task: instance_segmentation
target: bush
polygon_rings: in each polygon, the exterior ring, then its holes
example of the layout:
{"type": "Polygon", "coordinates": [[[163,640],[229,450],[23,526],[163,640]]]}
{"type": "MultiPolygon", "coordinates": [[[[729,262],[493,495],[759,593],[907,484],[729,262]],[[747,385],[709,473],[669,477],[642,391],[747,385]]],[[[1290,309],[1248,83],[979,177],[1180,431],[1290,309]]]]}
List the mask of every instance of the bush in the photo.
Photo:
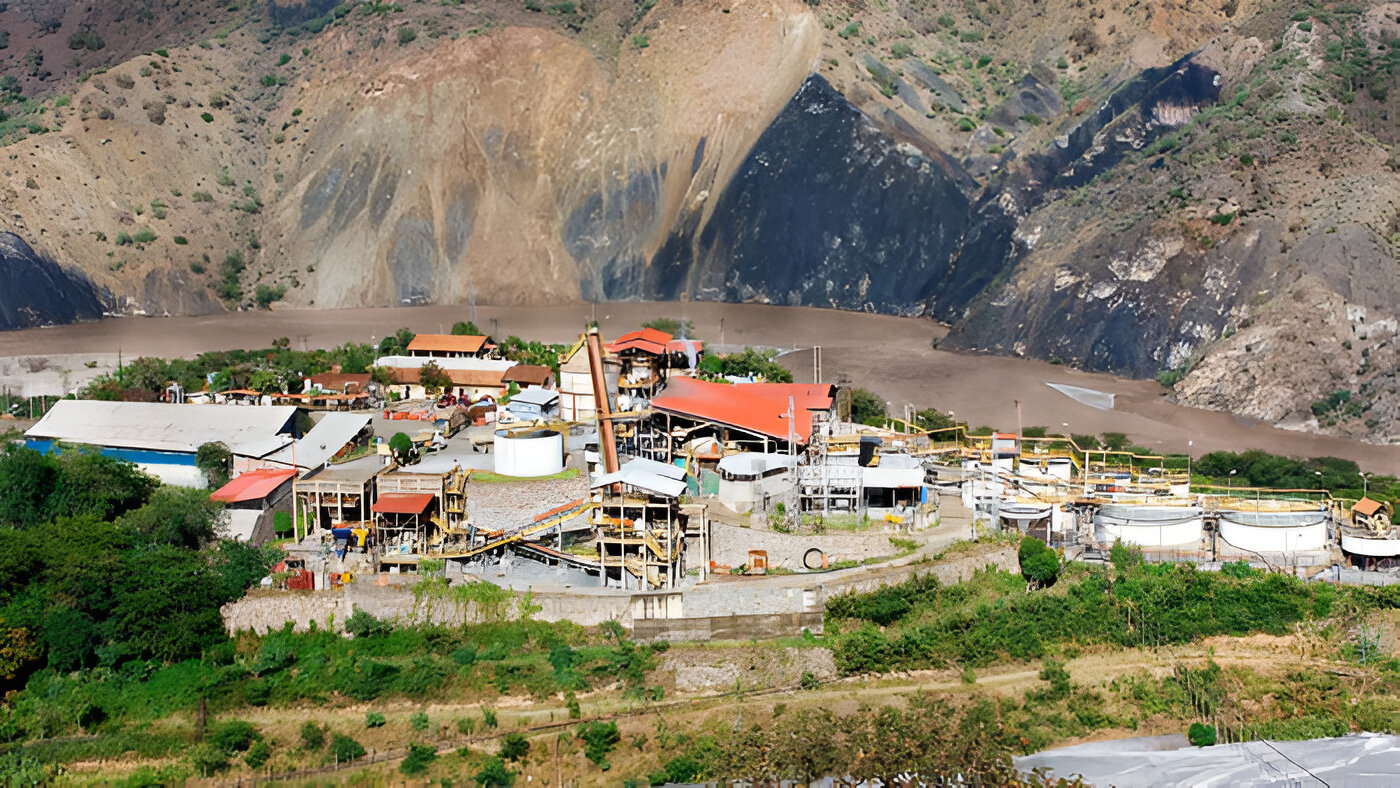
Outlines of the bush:
{"type": "Polygon", "coordinates": [[[251,768],[255,770],[263,766],[271,758],[271,748],[266,741],[260,740],[251,745],[244,758],[245,763],[251,768]]]}
{"type": "Polygon", "coordinates": [[[891,46],[891,53],[893,57],[903,59],[913,55],[913,47],[907,42],[897,42],[891,46]]]}
{"type": "Polygon", "coordinates": [[[495,729],[498,723],[497,714],[494,710],[485,707],[482,711],[484,728],[489,729],[495,729]]]}
{"type": "Polygon", "coordinates": [[[492,757],[484,761],[481,769],[474,777],[477,784],[483,788],[509,788],[513,783],[515,774],[507,769],[504,760],[499,757],[492,757]]]}
{"type": "Polygon", "coordinates": [[[411,27],[400,27],[397,33],[397,41],[400,46],[406,45],[417,39],[417,32],[411,27]]]}
{"type": "Polygon", "coordinates": [[[436,751],[432,746],[417,744],[409,744],[409,753],[400,764],[399,771],[406,776],[416,776],[425,773],[437,757],[436,751]]]}
{"type": "Polygon", "coordinates": [[[502,739],[499,752],[501,758],[508,761],[517,761],[522,760],[528,755],[530,748],[530,742],[520,733],[509,733],[502,739]]]}
{"type": "Polygon", "coordinates": [[[188,245],[188,240],[186,237],[177,235],[171,240],[177,245],[188,245]]]}
{"type": "Polygon", "coordinates": [[[604,771],[609,770],[610,766],[606,755],[613,750],[620,741],[620,735],[615,721],[604,722],[591,722],[580,727],[578,736],[584,743],[585,756],[604,771]]]}
{"type": "Polygon", "coordinates": [[[212,123],[215,117],[210,113],[206,111],[206,112],[201,113],[201,118],[204,122],[208,123],[212,123]]]}
{"type": "Polygon", "coordinates": [[[386,725],[386,718],[382,713],[374,712],[370,712],[366,714],[365,724],[366,728],[377,728],[386,725]]]}
{"type": "Polygon", "coordinates": [[[366,754],[365,748],[353,738],[343,734],[336,736],[331,745],[332,752],[338,763],[345,763],[357,760],[366,754]]]}
{"type": "Polygon", "coordinates": [[[1192,745],[1199,747],[1211,746],[1215,744],[1217,740],[1217,733],[1215,727],[1198,722],[1195,722],[1189,728],[1187,734],[1188,739],[1192,745]]]}
{"type": "Polygon", "coordinates": [[[816,675],[809,671],[803,671],[799,681],[799,686],[805,690],[812,690],[820,687],[820,681],[816,675]]]}
{"type": "Polygon", "coordinates": [[[142,227],[133,234],[132,240],[139,244],[144,244],[153,242],[157,237],[156,233],[148,227],[142,227]]]}
{"type": "Polygon", "coordinates": [[[307,721],[300,727],[300,737],[303,748],[309,751],[320,750],[325,744],[325,733],[323,729],[311,721],[307,721]]]}
{"type": "Polygon", "coordinates": [[[475,731],[475,720],[468,718],[458,718],[455,722],[456,728],[461,735],[465,736],[469,736],[475,731]]]}
{"type": "Polygon", "coordinates": [[[412,730],[419,732],[425,731],[428,729],[430,722],[427,714],[421,710],[411,715],[409,719],[409,723],[412,730]]]}
{"type": "Polygon", "coordinates": [[[1035,537],[1027,536],[1022,539],[1018,551],[1019,562],[1022,574],[1026,579],[1038,586],[1047,586],[1053,584],[1058,574],[1060,564],[1058,554],[1035,537]]]}
{"type": "Polygon", "coordinates": [[[227,752],[242,752],[248,750],[251,745],[260,738],[258,731],[251,723],[240,720],[231,720],[218,725],[209,735],[207,740],[212,745],[227,752]]]}

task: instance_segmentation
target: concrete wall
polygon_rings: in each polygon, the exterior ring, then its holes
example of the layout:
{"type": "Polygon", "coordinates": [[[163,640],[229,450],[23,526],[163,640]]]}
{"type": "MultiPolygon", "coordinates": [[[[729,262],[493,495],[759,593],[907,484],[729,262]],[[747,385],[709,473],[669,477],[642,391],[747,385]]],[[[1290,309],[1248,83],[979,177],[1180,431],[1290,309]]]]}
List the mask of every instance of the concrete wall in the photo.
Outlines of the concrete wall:
{"type": "Polygon", "coordinates": [[[803,555],[814,546],[826,553],[829,563],[845,560],[863,560],[869,558],[894,555],[899,550],[889,542],[890,535],[901,536],[893,532],[885,532],[881,526],[872,526],[873,530],[865,532],[842,532],[813,535],[785,534],[764,529],[748,528],[712,521],[713,544],[710,557],[718,564],[734,567],[747,564],[749,549],[767,550],[770,567],[801,570],[803,555]]]}
{"type": "Polygon", "coordinates": [[[823,612],[722,616],[676,619],[641,620],[633,622],[632,638],[640,642],[649,642],[658,640],[677,641],[740,640],[768,639],[800,636],[804,628],[815,634],[822,634],[823,612]]]}
{"type": "MultiPolygon", "coordinates": [[[[471,622],[482,621],[478,610],[461,608],[446,600],[418,606],[411,590],[405,586],[376,586],[366,583],[355,583],[341,589],[296,592],[257,590],[221,609],[226,630],[232,634],[243,629],[262,633],[278,629],[291,621],[296,631],[306,631],[313,620],[322,629],[329,627],[339,631],[354,609],[360,609],[381,619],[406,623],[434,623],[459,626],[470,617],[471,622]]],[[[588,627],[613,618],[629,626],[631,596],[618,594],[537,593],[531,601],[542,608],[535,618],[546,621],[571,621],[588,627]]],[[[507,607],[507,618],[516,617],[514,602],[507,607]]]]}

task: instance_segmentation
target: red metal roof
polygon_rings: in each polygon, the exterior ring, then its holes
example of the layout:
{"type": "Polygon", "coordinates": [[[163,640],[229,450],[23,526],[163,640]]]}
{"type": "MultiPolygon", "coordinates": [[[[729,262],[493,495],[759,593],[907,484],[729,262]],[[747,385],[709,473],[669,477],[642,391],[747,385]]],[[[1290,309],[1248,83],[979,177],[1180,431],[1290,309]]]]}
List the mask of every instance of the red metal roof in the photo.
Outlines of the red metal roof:
{"type": "Polygon", "coordinates": [[[673,378],[665,390],[651,401],[652,409],[735,427],[753,433],[785,440],[789,438],[789,423],[786,417],[789,397],[793,399],[795,417],[791,426],[792,435],[801,443],[808,442],[811,426],[810,411],[829,410],[833,399],[833,390],[830,384],[784,384],[764,383],[736,384],[716,383],[690,378],[673,378]]]}
{"type": "Polygon", "coordinates": [[[380,495],[372,506],[371,511],[378,513],[409,514],[420,514],[433,503],[435,496],[427,493],[385,493],[380,495]]]}
{"type": "Polygon", "coordinates": [[[411,353],[415,351],[428,352],[445,352],[474,354],[481,351],[487,340],[487,336],[475,335],[467,336],[432,334],[417,334],[405,349],[411,353]]]}
{"type": "Polygon", "coordinates": [[[698,353],[703,350],[704,346],[703,341],[692,339],[676,339],[668,342],[666,347],[668,352],[673,353],[685,353],[689,350],[693,350],[698,353]]]}
{"type": "Polygon", "coordinates": [[[272,493],[283,483],[296,474],[294,469],[261,469],[246,472],[233,479],[210,495],[211,500],[230,503],[261,499],[272,493]]]}
{"type": "Polygon", "coordinates": [[[667,351],[668,345],[672,340],[672,335],[654,328],[645,328],[621,336],[615,341],[606,345],[605,349],[610,353],[616,353],[626,350],[638,350],[655,355],[664,355],[667,351]]]}

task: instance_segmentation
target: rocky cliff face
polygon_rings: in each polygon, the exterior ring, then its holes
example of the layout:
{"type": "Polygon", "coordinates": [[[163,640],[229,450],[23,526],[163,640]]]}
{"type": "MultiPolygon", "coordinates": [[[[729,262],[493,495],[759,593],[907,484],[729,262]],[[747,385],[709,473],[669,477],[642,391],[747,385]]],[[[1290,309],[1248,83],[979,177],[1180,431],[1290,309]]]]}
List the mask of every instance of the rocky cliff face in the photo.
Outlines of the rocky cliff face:
{"type": "Polygon", "coordinates": [[[39,325],[97,319],[103,314],[101,295],[81,273],[64,269],[53,261],[36,254],[25,241],[13,233],[0,232],[0,330],[34,327],[39,325]]]}
{"type": "MultiPolygon", "coordinates": [[[[1108,1],[981,4],[960,9],[811,6],[791,0],[736,4],[598,2],[536,11],[505,3],[436,7],[278,0],[245,12],[189,0],[171,46],[141,55],[147,38],[108,35],[108,50],[81,49],[67,69],[109,61],[103,74],[45,73],[12,49],[0,53],[25,95],[46,100],[8,105],[28,115],[0,130],[12,153],[0,223],[109,292],[117,310],[200,313],[277,301],[324,307],[419,303],[540,303],[633,298],[752,300],[931,316],[951,324],[950,346],[1063,360],[1092,369],[1179,380],[1182,399],[1298,425],[1383,438],[1396,395],[1382,371],[1400,276],[1395,260],[1397,181],[1381,142],[1395,131],[1385,100],[1397,60],[1386,43],[1400,33],[1400,5],[1305,12],[1306,21],[1280,6],[1141,7],[1108,1]],[[1304,386],[1292,372],[1331,352],[1318,344],[1240,339],[1279,328],[1301,292],[1337,326],[1364,309],[1368,353],[1304,386]],[[1220,367],[1241,341],[1251,349],[1250,382],[1220,367]],[[1354,392],[1352,410],[1314,414],[1313,402],[1338,390],[1354,392]],[[1228,405],[1257,390],[1259,403],[1228,405]]],[[[59,15],[56,33],[114,30],[140,3],[59,15]]],[[[9,298],[41,321],[75,317],[29,286],[9,298]]]]}

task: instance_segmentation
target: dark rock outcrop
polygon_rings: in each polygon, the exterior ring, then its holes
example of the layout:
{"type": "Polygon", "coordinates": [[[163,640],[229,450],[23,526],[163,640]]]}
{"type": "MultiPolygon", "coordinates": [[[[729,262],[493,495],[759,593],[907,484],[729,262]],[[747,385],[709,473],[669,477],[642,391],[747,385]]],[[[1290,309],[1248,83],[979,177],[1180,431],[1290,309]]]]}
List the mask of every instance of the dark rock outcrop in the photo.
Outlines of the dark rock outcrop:
{"type": "Polygon", "coordinates": [[[63,269],[56,263],[38,254],[20,236],[7,232],[0,232],[0,331],[101,318],[103,312],[102,299],[91,283],[81,274],[63,269]]]}

